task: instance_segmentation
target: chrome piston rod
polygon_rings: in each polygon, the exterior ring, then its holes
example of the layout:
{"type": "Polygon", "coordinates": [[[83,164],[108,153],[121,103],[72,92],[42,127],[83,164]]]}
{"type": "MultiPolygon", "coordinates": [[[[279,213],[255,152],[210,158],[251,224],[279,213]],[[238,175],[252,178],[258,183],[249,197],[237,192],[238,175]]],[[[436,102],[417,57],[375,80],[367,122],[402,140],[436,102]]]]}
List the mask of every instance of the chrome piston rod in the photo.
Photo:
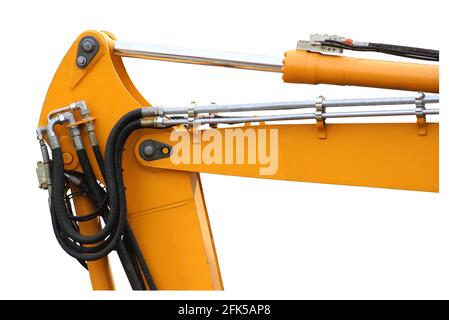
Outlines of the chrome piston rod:
{"type": "MultiPolygon", "coordinates": [[[[258,103],[246,104],[224,105],[218,105],[214,104],[202,106],[197,106],[193,105],[185,107],[157,107],[161,109],[161,114],[172,115],[187,114],[192,111],[196,114],[209,113],[259,111],[276,110],[286,110],[297,109],[316,108],[316,101],[292,101],[290,102],[278,102],[258,103]]],[[[376,106],[399,105],[404,105],[415,104],[415,97],[395,97],[391,98],[377,98],[355,99],[347,99],[323,100],[322,106],[326,108],[335,107],[353,107],[376,106]]],[[[439,103],[439,95],[430,95],[424,97],[422,101],[425,104],[430,104],[439,103]]]]}
{"type": "Polygon", "coordinates": [[[185,48],[150,44],[120,41],[114,42],[114,54],[121,56],[139,58],[194,64],[228,67],[234,68],[274,72],[282,72],[283,61],[282,57],[277,57],[217,51],[185,48]]]}
{"type": "MultiPolygon", "coordinates": [[[[194,122],[199,125],[204,124],[229,124],[253,122],[261,122],[280,121],[299,120],[316,119],[316,113],[302,113],[300,114],[274,115],[260,116],[225,117],[195,118],[194,122]]],[[[409,109],[407,110],[384,110],[366,111],[344,112],[326,112],[322,113],[322,119],[338,118],[365,117],[401,116],[417,115],[416,109],[409,109]]],[[[187,125],[191,124],[191,120],[189,118],[175,119],[169,119],[160,117],[158,123],[159,125],[166,127],[180,125],[187,125]]],[[[439,109],[424,109],[421,115],[435,115],[439,114],[439,109]]]]}

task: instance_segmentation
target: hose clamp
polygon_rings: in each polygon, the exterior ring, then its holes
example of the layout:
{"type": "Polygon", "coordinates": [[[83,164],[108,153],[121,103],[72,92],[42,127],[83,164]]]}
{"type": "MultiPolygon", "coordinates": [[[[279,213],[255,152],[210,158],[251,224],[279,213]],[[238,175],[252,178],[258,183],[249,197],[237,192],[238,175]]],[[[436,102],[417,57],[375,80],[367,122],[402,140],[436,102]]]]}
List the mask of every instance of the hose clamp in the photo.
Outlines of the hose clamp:
{"type": "Polygon", "coordinates": [[[324,100],[326,99],[321,95],[317,97],[315,101],[315,110],[316,108],[315,114],[315,118],[317,122],[322,121],[324,121],[323,114],[325,111],[324,100]]]}
{"type": "Polygon", "coordinates": [[[419,92],[415,98],[415,110],[416,116],[417,118],[421,118],[425,117],[424,110],[426,109],[425,107],[425,103],[424,101],[425,95],[423,92],[419,92]]]}
{"type": "Polygon", "coordinates": [[[326,132],[325,123],[325,119],[323,115],[326,109],[324,105],[324,100],[325,100],[324,96],[321,95],[316,98],[315,103],[315,115],[316,125],[318,132],[318,137],[321,139],[325,139],[327,135],[326,132]]]}
{"type": "Polygon", "coordinates": [[[417,120],[418,134],[419,135],[423,136],[427,135],[427,125],[425,113],[426,108],[425,107],[425,103],[424,101],[425,95],[423,92],[419,92],[417,96],[415,98],[415,112],[417,120]]]}
{"type": "Polygon", "coordinates": [[[195,107],[197,106],[196,102],[192,102],[190,106],[187,108],[188,122],[188,129],[193,128],[193,127],[195,123],[196,112],[195,107]]]}
{"type": "Polygon", "coordinates": [[[157,128],[163,128],[164,126],[164,118],[160,116],[160,117],[155,118],[154,125],[157,128]]]}

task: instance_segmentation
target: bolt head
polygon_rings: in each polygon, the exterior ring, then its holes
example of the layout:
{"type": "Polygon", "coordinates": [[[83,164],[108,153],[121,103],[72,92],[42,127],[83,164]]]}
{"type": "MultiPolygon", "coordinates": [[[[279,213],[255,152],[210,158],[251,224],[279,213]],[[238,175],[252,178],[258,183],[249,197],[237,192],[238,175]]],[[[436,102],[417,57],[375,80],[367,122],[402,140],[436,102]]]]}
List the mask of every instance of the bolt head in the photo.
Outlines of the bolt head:
{"type": "Polygon", "coordinates": [[[86,52],[90,52],[92,51],[94,47],[94,43],[91,40],[87,39],[83,41],[81,45],[84,51],[86,52]]]}
{"type": "Polygon", "coordinates": [[[78,56],[76,60],[77,64],[77,65],[81,67],[86,65],[87,61],[86,57],[82,56],[78,56]]]}
{"type": "Polygon", "coordinates": [[[154,147],[150,145],[148,145],[144,147],[143,152],[145,156],[151,156],[154,152],[154,147]]]}

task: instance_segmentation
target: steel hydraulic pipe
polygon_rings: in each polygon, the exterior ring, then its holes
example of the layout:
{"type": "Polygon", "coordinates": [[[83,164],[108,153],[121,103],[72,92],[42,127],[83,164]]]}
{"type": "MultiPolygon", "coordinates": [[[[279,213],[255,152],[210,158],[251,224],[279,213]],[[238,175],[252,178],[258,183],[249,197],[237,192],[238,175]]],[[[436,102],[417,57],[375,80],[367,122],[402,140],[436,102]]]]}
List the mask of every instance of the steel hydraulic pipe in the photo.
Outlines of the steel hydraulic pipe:
{"type": "MultiPolygon", "coordinates": [[[[220,118],[198,119],[194,121],[199,124],[227,124],[251,122],[259,122],[299,120],[314,119],[316,118],[315,113],[303,113],[301,114],[273,115],[261,116],[232,117],[220,118]]],[[[326,112],[322,114],[323,119],[336,118],[363,117],[401,116],[416,115],[416,109],[409,109],[407,110],[385,110],[345,112],[326,112]]],[[[165,126],[186,125],[190,123],[188,118],[182,119],[162,119],[162,125],[165,126]]],[[[439,114],[439,109],[423,109],[423,115],[435,115],[439,114]]]]}
{"type": "MultiPolygon", "coordinates": [[[[278,102],[258,103],[246,104],[224,105],[216,105],[214,104],[202,106],[194,106],[194,112],[197,114],[208,113],[231,112],[263,111],[274,110],[285,110],[298,109],[315,108],[315,101],[292,101],[290,102],[278,102]]],[[[334,107],[354,107],[373,106],[404,105],[415,104],[415,97],[395,97],[391,98],[378,98],[356,99],[347,99],[325,100],[323,102],[323,106],[327,108],[334,107]]],[[[162,107],[164,114],[171,115],[187,114],[192,107],[182,107],[166,108],[162,107]]],[[[423,102],[427,104],[439,103],[439,95],[429,95],[424,97],[423,102]]]]}

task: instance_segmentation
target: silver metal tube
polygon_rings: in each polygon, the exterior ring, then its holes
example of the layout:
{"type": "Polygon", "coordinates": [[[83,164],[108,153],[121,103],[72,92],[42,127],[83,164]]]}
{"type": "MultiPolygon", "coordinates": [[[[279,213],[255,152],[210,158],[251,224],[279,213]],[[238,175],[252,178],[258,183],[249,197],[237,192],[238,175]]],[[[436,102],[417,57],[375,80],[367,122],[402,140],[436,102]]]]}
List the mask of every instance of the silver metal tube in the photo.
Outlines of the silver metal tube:
{"type": "Polygon", "coordinates": [[[65,112],[70,111],[80,110],[80,111],[84,118],[90,112],[86,104],[84,101],[79,101],[77,102],[71,103],[70,105],[60,108],[50,111],[47,116],[47,120],[50,121],[50,120],[54,115],[65,112]]]}
{"type": "MultiPolygon", "coordinates": [[[[236,117],[201,119],[194,120],[197,124],[226,124],[250,122],[271,121],[303,120],[310,119],[315,119],[316,117],[315,113],[303,113],[301,114],[273,115],[261,116],[250,116],[236,117]]],[[[322,114],[323,119],[334,118],[365,117],[397,116],[416,115],[416,109],[409,109],[407,110],[385,110],[367,111],[345,112],[326,112],[322,114]]],[[[163,119],[162,122],[163,126],[187,125],[189,120],[186,118],[182,119],[163,119]]],[[[426,115],[434,115],[439,114],[439,109],[426,109],[422,112],[426,115]]]]}
{"type": "MultiPolygon", "coordinates": [[[[224,105],[216,105],[214,104],[202,106],[195,106],[194,109],[196,114],[207,113],[232,112],[258,111],[277,110],[285,110],[298,109],[315,108],[315,101],[292,101],[290,102],[279,102],[257,103],[246,104],[224,105]]],[[[392,105],[402,105],[415,104],[415,97],[394,97],[392,98],[377,98],[355,99],[347,99],[325,100],[324,99],[323,106],[327,108],[334,107],[356,107],[369,106],[392,105]]],[[[187,114],[190,107],[163,108],[162,109],[166,115],[187,114]]],[[[424,98],[424,103],[428,104],[439,103],[439,95],[429,95],[424,98]]]]}
{"type": "Polygon", "coordinates": [[[114,53],[119,56],[139,58],[185,63],[236,68],[254,70],[273,72],[282,72],[282,57],[276,57],[228,52],[185,48],[148,44],[119,41],[114,42],[114,53]]]}
{"type": "Polygon", "coordinates": [[[54,130],[54,126],[57,124],[61,124],[65,122],[65,117],[61,114],[56,115],[58,116],[53,117],[48,121],[47,130],[47,135],[49,143],[51,149],[54,149],[60,147],[58,138],[54,130]]]}
{"type": "Polygon", "coordinates": [[[54,130],[55,125],[60,124],[67,123],[73,125],[69,127],[71,135],[75,145],[75,149],[77,150],[83,147],[82,140],[80,134],[79,127],[73,124],[76,124],[76,120],[74,116],[71,112],[67,111],[68,112],[60,113],[50,119],[47,126],[47,135],[51,149],[59,148],[59,141],[57,136],[54,130]]]}

